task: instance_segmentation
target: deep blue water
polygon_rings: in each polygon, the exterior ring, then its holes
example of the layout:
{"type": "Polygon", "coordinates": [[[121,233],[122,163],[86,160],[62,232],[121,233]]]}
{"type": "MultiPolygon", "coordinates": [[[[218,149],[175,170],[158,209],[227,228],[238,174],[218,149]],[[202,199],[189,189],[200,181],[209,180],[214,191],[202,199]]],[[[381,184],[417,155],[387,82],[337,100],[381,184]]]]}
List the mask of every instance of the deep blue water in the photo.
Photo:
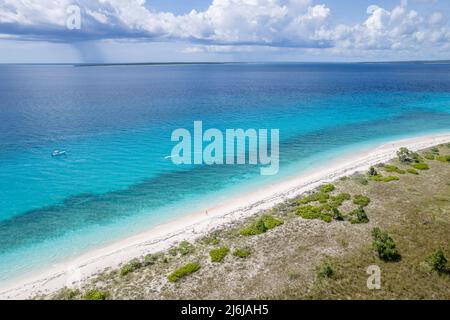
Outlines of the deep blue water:
{"type": "Polygon", "coordinates": [[[250,189],[257,183],[271,182],[312,166],[322,156],[328,157],[396,138],[448,130],[450,126],[450,65],[392,64],[231,64],[227,65],[143,66],[94,67],[2,65],[0,71],[0,283],[76,255],[89,249],[146,229],[151,226],[213,203],[212,199],[223,199],[250,189]],[[280,175],[262,178],[256,166],[212,166],[178,167],[165,158],[175,144],[170,141],[171,132],[178,127],[192,130],[193,120],[202,120],[205,128],[280,128],[280,175]],[[51,154],[54,149],[67,150],[67,157],[52,158],[51,154]]]}

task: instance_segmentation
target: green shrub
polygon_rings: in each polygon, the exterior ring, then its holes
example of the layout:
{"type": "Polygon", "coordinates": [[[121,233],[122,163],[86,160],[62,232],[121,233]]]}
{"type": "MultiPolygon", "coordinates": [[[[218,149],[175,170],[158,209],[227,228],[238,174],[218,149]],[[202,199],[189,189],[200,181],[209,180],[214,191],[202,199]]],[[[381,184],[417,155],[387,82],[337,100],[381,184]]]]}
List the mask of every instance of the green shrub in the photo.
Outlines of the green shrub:
{"type": "Polygon", "coordinates": [[[400,178],[395,176],[387,176],[389,177],[385,177],[382,179],[384,180],[382,181],[387,183],[392,181],[396,181],[400,180],[400,178]]]}
{"type": "Polygon", "coordinates": [[[400,148],[400,149],[397,153],[398,159],[399,157],[400,162],[407,163],[419,162],[420,161],[420,157],[418,153],[414,152],[411,151],[406,148],[400,148]]]}
{"type": "Polygon", "coordinates": [[[270,215],[267,214],[262,216],[262,220],[267,230],[270,230],[282,225],[283,225],[284,222],[281,220],[274,217],[270,215]]]}
{"type": "Polygon", "coordinates": [[[218,245],[220,241],[218,237],[219,236],[212,234],[214,235],[207,236],[209,237],[204,238],[202,242],[207,245],[218,245]]]}
{"type": "Polygon", "coordinates": [[[81,290],[64,287],[64,288],[58,291],[54,298],[56,300],[73,300],[77,298],[81,293],[80,291],[81,290]]]}
{"type": "Polygon", "coordinates": [[[240,231],[240,234],[245,236],[249,236],[261,234],[281,225],[285,222],[272,216],[266,214],[261,217],[250,226],[240,231]]]}
{"type": "Polygon", "coordinates": [[[330,202],[332,206],[337,207],[341,206],[344,202],[349,200],[351,199],[351,195],[348,193],[341,193],[336,196],[331,197],[330,202]]]}
{"type": "Polygon", "coordinates": [[[427,257],[426,261],[434,271],[441,273],[447,271],[447,263],[448,261],[444,254],[442,250],[437,250],[427,257]]]}
{"type": "Polygon", "coordinates": [[[309,205],[305,205],[307,206],[301,206],[297,208],[296,213],[298,215],[306,219],[315,219],[319,217],[321,213],[321,211],[320,207],[309,205]]]}
{"type": "Polygon", "coordinates": [[[369,205],[371,199],[366,196],[362,195],[355,195],[353,198],[353,203],[361,207],[365,207],[369,205]]]}
{"type": "Polygon", "coordinates": [[[191,253],[195,251],[195,246],[187,241],[182,241],[178,247],[178,252],[182,255],[186,255],[191,253]]]}
{"type": "Polygon", "coordinates": [[[318,219],[322,220],[326,222],[331,222],[333,219],[333,214],[329,211],[323,209],[325,208],[321,207],[318,207],[310,205],[305,205],[307,206],[302,206],[297,208],[296,214],[305,219],[318,219]]]}
{"type": "Polygon", "coordinates": [[[382,174],[378,173],[375,175],[370,177],[370,179],[374,181],[381,182],[383,181],[383,178],[382,174]]]}
{"type": "Polygon", "coordinates": [[[350,215],[353,217],[350,219],[350,223],[353,224],[357,224],[368,223],[369,221],[369,219],[363,207],[359,207],[359,208],[351,212],[350,215]]]}
{"type": "Polygon", "coordinates": [[[362,185],[365,186],[369,184],[369,182],[366,178],[362,177],[360,177],[356,180],[362,185]]]}
{"type": "Polygon", "coordinates": [[[251,252],[249,249],[243,248],[242,249],[238,248],[235,251],[234,249],[233,255],[240,258],[246,258],[250,256],[251,252]]]}
{"type": "Polygon", "coordinates": [[[394,240],[390,237],[388,233],[378,228],[374,228],[372,231],[372,235],[374,239],[373,244],[374,249],[377,251],[379,258],[387,262],[392,261],[398,261],[401,257],[396,247],[394,240]]]}
{"type": "Polygon", "coordinates": [[[439,148],[437,147],[432,147],[430,150],[431,153],[435,154],[439,154],[440,152],[439,148]]]}
{"type": "Polygon", "coordinates": [[[320,269],[318,275],[319,273],[319,277],[326,278],[331,278],[335,273],[335,272],[331,266],[327,264],[321,268],[320,269]]]}
{"type": "Polygon", "coordinates": [[[378,175],[378,173],[375,168],[376,167],[371,166],[368,172],[368,175],[371,177],[378,175]]]}
{"type": "Polygon", "coordinates": [[[121,267],[120,271],[120,275],[123,276],[127,275],[127,274],[132,272],[142,267],[142,264],[140,260],[136,258],[134,259],[133,259],[128,263],[121,267]]]}
{"type": "Polygon", "coordinates": [[[338,221],[343,221],[344,219],[343,215],[341,213],[338,208],[332,204],[325,204],[320,207],[321,213],[320,219],[326,221],[326,222],[330,222],[334,219],[338,221]]]}
{"type": "Polygon", "coordinates": [[[159,259],[159,258],[163,256],[160,254],[149,254],[144,257],[143,265],[146,266],[154,265],[159,259]]]}
{"type": "Polygon", "coordinates": [[[326,203],[330,197],[328,193],[322,192],[316,192],[298,201],[299,204],[308,204],[312,202],[317,202],[315,201],[322,203],[326,203]]]}
{"type": "Polygon", "coordinates": [[[83,297],[86,300],[105,300],[109,297],[109,293],[105,291],[101,291],[96,289],[92,289],[92,290],[87,291],[83,297]]]}
{"type": "Polygon", "coordinates": [[[391,173],[395,172],[396,173],[400,174],[404,174],[407,172],[404,170],[400,169],[397,167],[393,165],[385,165],[384,168],[385,171],[391,173]]]}
{"type": "Polygon", "coordinates": [[[416,175],[419,175],[419,172],[416,170],[412,168],[411,168],[407,170],[408,173],[416,175]]]}
{"type": "Polygon", "coordinates": [[[182,241],[177,247],[173,247],[169,249],[168,253],[173,256],[177,256],[178,254],[185,255],[189,254],[195,251],[195,249],[194,245],[193,245],[187,241],[182,241]]]}
{"type": "Polygon", "coordinates": [[[128,264],[125,265],[120,268],[120,276],[124,276],[134,271],[134,269],[128,264]]]}
{"type": "Polygon", "coordinates": [[[437,156],[436,159],[437,160],[441,162],[450,162],[450,156],[437,156]]]}
{"type": "Polygon", "coordinates": [[[169,283],[170,282],[176,282],[182,278],[187,276],[198,271],[201,267],[198,263],[189,263],[184,266],[176,270],[168,276],[169,283]]]}
{"type": "Polygon", "coordinates": [[[424,163],[415,163],[411,165],[414,166],[412,167],[418,170],[429,170],[429,168],[428,164],[424,163]]]}
{"type": "Polygon", "coordinates": [[[209,253],[209,254],[211,258],[211,262],[223,262],[223,261],[228,254],[230,250],[228,247],[225,246],[218,249],[211,250],[209,253]]]}
{"type": "Polygon", "coordinates": [[[435,159],[435,155],[431,153],[426,153],[424,156],[425,159],[429,160],[433,160],[435,159]]]}
{"type": "Polygon", "coordinates": [[[323,185],[320,189],[320,192],[325,193],[329,193],[335,190],[335,186],[332,184],[325,184],[327,185],[323,185]]]}

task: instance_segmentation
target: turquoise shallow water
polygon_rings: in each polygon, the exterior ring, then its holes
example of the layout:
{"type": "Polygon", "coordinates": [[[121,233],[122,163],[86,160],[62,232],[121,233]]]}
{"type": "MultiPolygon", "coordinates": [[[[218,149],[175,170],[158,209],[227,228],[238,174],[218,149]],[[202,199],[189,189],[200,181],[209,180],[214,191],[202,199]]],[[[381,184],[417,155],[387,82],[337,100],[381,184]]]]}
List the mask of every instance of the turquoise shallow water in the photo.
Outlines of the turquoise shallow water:
{"type": "Polygon", "coordinates": [[[0,233],[0,283],[34,271],[93,248],[133,234],[191,211],[211,205],[211,198],[220,200],[250,190],[258,183],[267,183],[310,168],[321,159],[394,139],[448,130],[450,122],[450,65],[378,64],[255,64],[251,65],[219,65],[99,67],[46,66],[0,66],[0,233]],[[211,166],[177,167],[166,159],[174,145],[170,140],[171,132],[178,127],[192,129],[194,120],[202,120],[205,128],[280,128],[280,174],[272,177],[261,177],[256,166],[211,166]],[[67,150],[67,157],[51,158],[50,153],[57,148],[67,150]]]}

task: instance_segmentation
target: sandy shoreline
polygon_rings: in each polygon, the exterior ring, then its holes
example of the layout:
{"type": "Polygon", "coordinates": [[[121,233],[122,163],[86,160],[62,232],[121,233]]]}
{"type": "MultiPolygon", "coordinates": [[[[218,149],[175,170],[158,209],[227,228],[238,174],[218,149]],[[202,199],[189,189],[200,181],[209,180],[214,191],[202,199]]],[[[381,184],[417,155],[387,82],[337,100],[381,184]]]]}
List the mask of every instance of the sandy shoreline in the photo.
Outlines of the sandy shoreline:
{"type": "Polygon", "coordinates": [[[197,212],[189,214],[170,222],[154,227],[147,231],[125,239],[99,249],[95,249],[72,260],[61,263],[50,268],[46,272],[23,279],[10,286],[0,288],[0,299],[21,299],[30,297],[40,293],[48,294],[66,286],[74,286],[109,267],[114,268],[135,257],[158,251],[165,250],[175,243],[184,240],[193,240],[206,234],[217,228],[222,227],[280,203],[287,199],[311,190],[322,184],[356,172],[366,170],[371,166],[381,162],[385,162],[395,157],[397,150],[401,147],[406,147],[413,150],[418,150],[444,143],[450,142],[450,133],[405,139],[383,144],[378,147],[373,148],[335,159],[330,165],[317,167],[312,170],[307,170],[296,176],[280,183],[275,183],[269,186],[265,185],[261,189],[250,192],[244,196],[234,198],[225,204],[217,204],[208,210],[208,215],[203,212],[197,212]]]}

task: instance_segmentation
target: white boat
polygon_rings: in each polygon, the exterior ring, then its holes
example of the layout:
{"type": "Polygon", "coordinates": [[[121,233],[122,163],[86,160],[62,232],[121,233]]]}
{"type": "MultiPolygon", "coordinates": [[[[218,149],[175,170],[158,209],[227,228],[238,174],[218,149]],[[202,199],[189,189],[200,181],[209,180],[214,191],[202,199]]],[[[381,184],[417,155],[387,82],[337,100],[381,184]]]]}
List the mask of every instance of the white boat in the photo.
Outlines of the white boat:
{"type": "Polygon", "coordinates": [[[66,151],[62,150],[54,150],[52,153],[52,157],[56,157],[66,155],[66,151]]]}

